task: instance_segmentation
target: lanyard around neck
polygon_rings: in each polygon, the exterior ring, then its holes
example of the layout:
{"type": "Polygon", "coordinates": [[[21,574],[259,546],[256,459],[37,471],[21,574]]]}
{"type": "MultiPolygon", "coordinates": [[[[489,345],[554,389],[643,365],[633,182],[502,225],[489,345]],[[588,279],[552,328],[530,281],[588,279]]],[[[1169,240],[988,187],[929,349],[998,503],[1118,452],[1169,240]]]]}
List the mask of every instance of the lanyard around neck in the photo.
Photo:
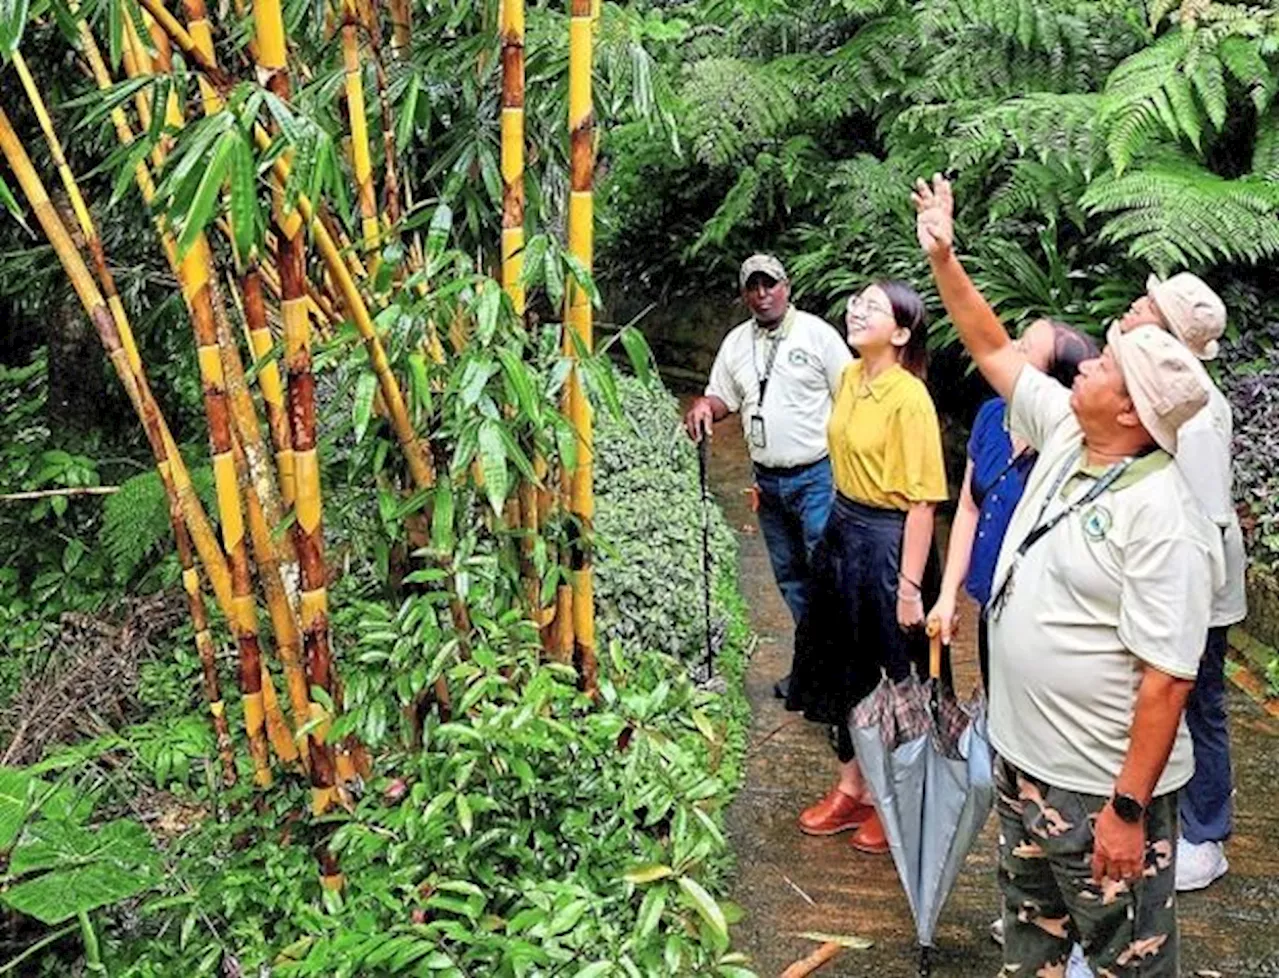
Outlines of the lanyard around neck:
{"type": "Polygon", "coordinates": [[[752,343],[752,361],[756,372],[758,385],[758,393],[757,410],[762,409],[766,392],[776,359],[779,346],[784,338],[785,319],[777,324],[766,336],[767,349],[765,355],[763,372],[758,364],[755,337],[752,343]]]}
{"type": "Polygon", "coordinates": [[[1044,519],[1051,502],[1057,497],[1075,466],[1078,457],[1073,456],[1068,458],[1060,469],[1050,490],[1043,501],[1032,529],[1017,548],[1017,556],[1021,557],[1040,539],[1071,513],[1092,502],[1109,489],[1132,464],[1133,458],[1129,457],[1111,465],[1102,475],[1098,477],[1088,491],[1065,506],[1048,521],[1044,519]]]}

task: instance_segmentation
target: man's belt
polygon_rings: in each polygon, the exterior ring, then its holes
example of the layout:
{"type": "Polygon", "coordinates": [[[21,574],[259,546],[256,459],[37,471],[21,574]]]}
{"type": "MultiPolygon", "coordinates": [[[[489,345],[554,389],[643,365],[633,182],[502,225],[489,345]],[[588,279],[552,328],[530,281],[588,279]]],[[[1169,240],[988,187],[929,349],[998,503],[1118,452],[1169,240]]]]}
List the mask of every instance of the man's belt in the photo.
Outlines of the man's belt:
{"type": "Polygon", "coordinates": [[[753,463],[755,474],[760,475],[765,475],[777,477],[788,477],[797,475],[827,460],[827,455],[813,461],[794,466],[776,467],[765,466],[757,463],[753,463]]]}

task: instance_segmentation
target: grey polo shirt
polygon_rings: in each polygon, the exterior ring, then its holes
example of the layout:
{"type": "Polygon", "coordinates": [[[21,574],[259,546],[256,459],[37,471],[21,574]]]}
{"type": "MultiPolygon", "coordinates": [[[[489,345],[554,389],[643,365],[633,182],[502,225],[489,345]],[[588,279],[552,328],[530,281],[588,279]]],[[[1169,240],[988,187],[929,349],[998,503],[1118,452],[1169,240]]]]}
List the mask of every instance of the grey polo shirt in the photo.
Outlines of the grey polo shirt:
{"type": "Polygon", "coordinates": [[[719,398],[733,412],[739,413],[752,462],[767,467],[789,467],[817,462],[828,454],[827,424],[843,370],[853,357],[842,335],[824,320],[791,307],[776,329],[767,332],[750,319],[732,329],[721,344],[704,393],[719,398]],[[752,417],[758,413],[763,417],[764,445],[753,444],[751,433],[752,417]],[[764,404],[760,403],[760,379],[768,376],[764,404]],[[772,357],[772,372],[765,370],[772,357]]]}
{"type": "MultiPolygon", "coordinates": [[[[995,748],[1014,765],[1057,787],[1097,796],[1110,796],[1128,750],[1138,688],[1146,665],[1184,679],[1195,679],[1208,625],[1211,596],[1222,575],[1222,547],[1218,530],[1211,524],[1168,454],[1157,451],[1136,460],[1112,487],[1056,524],[1018,563],[1006,604],[997,612],[994,597],[989,628],[991,656],[990,735],[995,748]]],[[[993,596],[1010,572],[1014,554],[1044,511],[1046,519],[1086,493],[1100,473],[1084,467],[1083,439],[1067,389],[1030,366],[1022,368],[1010,404],[1010,426],[1040,452],[1007,533],[994,577],[993,596]]],[[[1190,779],[1193,769],[1192,747],[1185,723],[1181,721],[1170,759],[1156,786],[1156,795],[1178,789],[1190,779]]]]}

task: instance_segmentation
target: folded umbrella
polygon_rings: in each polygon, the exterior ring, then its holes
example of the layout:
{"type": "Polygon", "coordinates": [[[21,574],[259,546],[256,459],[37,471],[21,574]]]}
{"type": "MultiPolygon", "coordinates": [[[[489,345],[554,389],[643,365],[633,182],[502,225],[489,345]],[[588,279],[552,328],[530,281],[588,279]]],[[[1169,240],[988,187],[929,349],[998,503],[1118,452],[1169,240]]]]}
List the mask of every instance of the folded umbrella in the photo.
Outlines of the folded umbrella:
{"type": "Polygon", "coordinates": [[[931,634],[930,679],[923,683],[914,675],[896,684],[886,677],[850,714],[850,731],[862,772],[868,783],[917,927],[917,940],[921,947],[920,975],[930,973],[929,953],[943,905],[992,806],[994,793],[990,750],[986,738],[985,712],[980,695],[971,703],[960,704],[951,689],[940,684],[941,646],[937,634],[931,634]]]}

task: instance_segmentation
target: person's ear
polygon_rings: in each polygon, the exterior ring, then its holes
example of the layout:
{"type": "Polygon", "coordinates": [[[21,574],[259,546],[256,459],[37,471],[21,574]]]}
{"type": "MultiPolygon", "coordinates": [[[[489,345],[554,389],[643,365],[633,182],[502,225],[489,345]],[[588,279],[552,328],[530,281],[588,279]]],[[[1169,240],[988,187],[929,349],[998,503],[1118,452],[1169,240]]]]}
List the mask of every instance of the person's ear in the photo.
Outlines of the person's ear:
{"type": "Polygon", "coordinates": [[[910,340],[911,336],[911,331],[904,327],[898,326],[891,335],[890,341],[893,346],[901,348],[906,346],[910,340]]]}
{"type": "Polygon", "coordinates": [[[1123,405],[1116,417],[1117,423],[1126,428],[1135,428],[1142,427],[1142,422],[1130,398],[1125,397],[1123,401],[1123,405]]]}

